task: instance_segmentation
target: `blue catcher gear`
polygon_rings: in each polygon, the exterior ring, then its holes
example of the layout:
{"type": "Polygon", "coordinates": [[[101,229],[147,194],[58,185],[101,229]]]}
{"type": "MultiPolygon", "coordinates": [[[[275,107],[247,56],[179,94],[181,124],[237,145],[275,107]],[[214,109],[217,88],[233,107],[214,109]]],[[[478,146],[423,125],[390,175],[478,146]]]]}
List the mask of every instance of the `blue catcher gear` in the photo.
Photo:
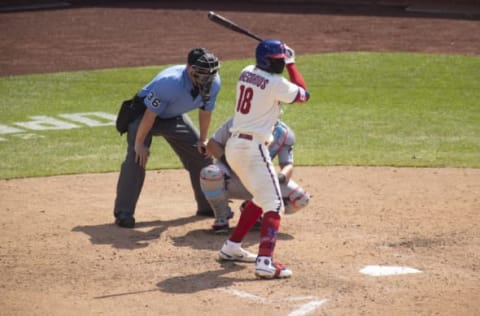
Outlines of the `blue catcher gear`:
{"type": "Polygon", "coordinates": [[[232,217],[231,211],[228,205],[228,197],[225,186],[225,175],[223,171],[215,164],[211,164],[203,168],[200,173],[200,185],[206,199],[214,211],[216,219],[225,221],[232,217]]]}
{"type": "Polygon", "coordinates": [[[285,44],[280,41],[272,39],[268,39],[260,42],[256,49],[256,65],[257,67],[270,73],[275,73],[279,74],[283,72],[285,65],[285,59],[287,55],[285,44]]]}

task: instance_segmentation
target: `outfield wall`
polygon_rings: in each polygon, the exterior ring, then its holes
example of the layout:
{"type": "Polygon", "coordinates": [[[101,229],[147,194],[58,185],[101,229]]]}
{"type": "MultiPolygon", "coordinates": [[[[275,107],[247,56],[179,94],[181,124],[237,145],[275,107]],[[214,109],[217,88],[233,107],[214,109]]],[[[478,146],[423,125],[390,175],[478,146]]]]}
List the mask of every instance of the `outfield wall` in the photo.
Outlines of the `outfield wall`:
{"type": "Polygon", "coordinates": [[[254,0],[251,2],[260,2],[283,3],[310,3],[327,4],[331,3],[340,4],[359,4],[366,5],[370,4],[375,5],[391,5],[400,6],[423,5],[435,6],[442,5],[449,5],[453,6],[460,5],[465,5],[480,6],[480,0],[254,0]]]}

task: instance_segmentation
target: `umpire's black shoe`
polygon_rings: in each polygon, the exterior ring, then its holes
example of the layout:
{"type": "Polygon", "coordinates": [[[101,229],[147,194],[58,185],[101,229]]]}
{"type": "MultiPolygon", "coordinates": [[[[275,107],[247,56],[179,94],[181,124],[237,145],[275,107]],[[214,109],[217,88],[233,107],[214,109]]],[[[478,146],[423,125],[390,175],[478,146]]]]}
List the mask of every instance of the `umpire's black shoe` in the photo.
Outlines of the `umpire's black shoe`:
{"type": "Polygon", "coordinates": [[[211,208],[207,209],[197,210],[196,215],[198,216],[213,217],[211,218],[215,217],[214,211],[211,208]]]}
{"type": "Polygon", "coordinates": [[[127,228],[134,228],[135,224],[135,219],[133,216],[126,214],[121,214],[117,216],[114,223],[120,227],[127,228]]]}

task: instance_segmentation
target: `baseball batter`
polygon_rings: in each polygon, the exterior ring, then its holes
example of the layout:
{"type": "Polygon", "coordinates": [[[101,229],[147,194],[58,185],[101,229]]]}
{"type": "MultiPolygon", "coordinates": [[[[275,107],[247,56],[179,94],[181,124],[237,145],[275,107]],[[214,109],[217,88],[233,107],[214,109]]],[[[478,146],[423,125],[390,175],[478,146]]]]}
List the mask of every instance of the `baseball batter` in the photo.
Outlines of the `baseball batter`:
{"type": "Polygon", "coordinates": [[[286,278],[292,276],[292,271],[272,260],[281,219],[281,213],[285,210],[278,178],[268,150],[268,145],[273,139],[272,132],[281,112],[282,104],[306,102],[309,98],[305,82],[294,62],[294,51],[282,42],[274,39],[262,40],[256,48],[256,65],[249,65],[242,70],[239,76],[236,89],[236,102],[232,127],[230,128],[231,136],[226,144],[225,152],[227,161],[246,188],[253,195],[253,200],[248,202],[240,216],[238,224],[219,252],[220,259],[227,260],[232,260],[256,263],[255,276],[262,278],[286,278]],[[263,217],[260,232],[260,242],[257,256],[243,249],[240,244],[263,212],[263,217]],[[290,82],[282,76],[285,66],[289,74],[290,82]]]}
{"type": "MultiPolygon", "coordinates": [[[[217,159],[215,163],[202,169],[200,183],[202,189],[215,214],[215,218],[212,228],[214,233],[224,233],[229,231],[229,219],[234,215],[228,204],[230,199],[251,200],[252,196],[226,162],[224,152],[225,145],[230,135],[229,131],[233,123],[233,118],[229,118],[217,129],[207,143],[207,150],[217,159]]],[[[278,175],[282,197],[285,205],[285,214],[293,214],[308,204],[310,195],[306,192],[291,178],[293,171],[293,147],[295,140],[295,135],[288,125],[279,120],[275,124],[273,132],[273,141],[268,145],[269,155],[273,161],[276,157],[280,168],[278,175]]]]}

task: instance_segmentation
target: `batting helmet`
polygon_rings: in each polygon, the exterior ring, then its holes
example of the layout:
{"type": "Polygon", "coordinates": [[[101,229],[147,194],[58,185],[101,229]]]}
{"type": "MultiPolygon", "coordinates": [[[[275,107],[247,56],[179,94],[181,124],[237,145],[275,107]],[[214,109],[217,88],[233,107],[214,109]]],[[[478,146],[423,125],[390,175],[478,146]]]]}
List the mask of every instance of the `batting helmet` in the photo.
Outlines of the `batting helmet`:
{"type": "Polygon", "coordinates": [[[272,39],[268,39],[260,42],[256,49],[256,66],[268,72],[273,73],[282,73],[284,69],[285,65],[284,57],[287,57],[286,53],[285,44],[280,41],[272,39]]]}

